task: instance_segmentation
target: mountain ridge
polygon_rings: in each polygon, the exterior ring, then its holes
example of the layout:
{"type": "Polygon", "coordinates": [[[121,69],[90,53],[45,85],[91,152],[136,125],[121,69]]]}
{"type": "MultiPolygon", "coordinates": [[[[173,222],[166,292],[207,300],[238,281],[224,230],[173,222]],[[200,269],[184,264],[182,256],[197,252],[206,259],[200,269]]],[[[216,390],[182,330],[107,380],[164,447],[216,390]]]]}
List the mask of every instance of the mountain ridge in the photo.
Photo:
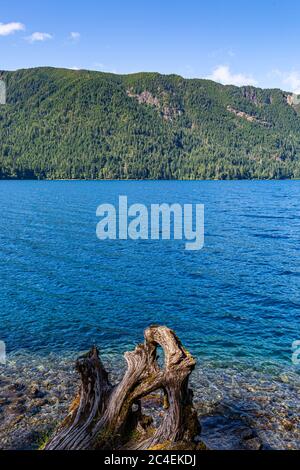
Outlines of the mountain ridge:
{"type": "Polygon", "coordinates": [[[263,89],[250,86],[238,87],[231,85],[223,85],[206,79],[184,78],[176,74],[164,75],[153,72],[146,72],[124,75],[85,70],[60,69],[51,67],[39,67],[0,73],[6,83],[8,104],[0,106],[0,178],[77,179],[259,179],[300,178],[300,107],[293,94],[279,89],[263,89]]]}

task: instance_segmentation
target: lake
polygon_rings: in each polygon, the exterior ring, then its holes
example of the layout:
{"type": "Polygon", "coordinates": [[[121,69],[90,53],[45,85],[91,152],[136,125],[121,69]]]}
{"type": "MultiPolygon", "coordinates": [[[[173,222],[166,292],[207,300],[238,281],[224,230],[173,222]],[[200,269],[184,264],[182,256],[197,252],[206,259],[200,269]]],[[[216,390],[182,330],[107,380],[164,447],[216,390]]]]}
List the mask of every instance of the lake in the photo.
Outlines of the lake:
{"type": "Polygon", "coordinates": [[[291,344],[300,337],[300,181],[145,181],[141,182],[129,181],[0,181],[0,257],[1,273],[0,296],[0,339],[6,342],[8,352],[19,350],[41,353],[85,350],[95,343],[104,351],[120,353],[141,341],[144,328],[153,323],[165,324],[174,329],[188,349],[199,359],[225,363],[240,362],[280,363],[291,364],[291,344]],[[117,204],[119,195],[128,195],[128,203],[201,203],[205,205],[205,247],[199,251],[185,251],[183,241],[165,240],[98,240],[96,236],[96,207],[105,202],[117,204]]]}
{"type": "Polygon", "coordinates": [[[0,431],[0,448],[33,448],[39,444],[31,441],[33,429],[38,436],[43,422],[55,423],[66,413],[77,386],[77,376],[74,372],[74,358],[94,344],[98,346],[113,383],[119,379],[124,367],[123,353],[143,340],[143,331],[149,324],[164,324],[174,329],[186,347],[198,361],[191,378],[195,404],[202,427],[201,437],[210,449],[246,449],[249,444],[275,449],[300,449],[299,365],[292,363],[292,343],[300,338],[300,181],[138,181],[0,181],[0,258],[1,272],[0,295],[0,341],[5,341],[8,355],[7,366],[0,366],[0,401],[4,403],[0,431]],[[100,204],[110,203],[118,207],[119,195],[127,195],[129,204],[177,203],[205,205],[205,245],[201,251],[186,251],[184,240],[99,240],[96,235],[96,209],[100,204]],[[33,384],[38,384],[48,398],[38,410],[30,394],[33,384]],[[12,414],[19,411],[10,404],[10,400],[26,400],[26,411],[19,410],[21,424],[11,425],[12,414]],[[250,434],[260,438],[249,443],[240,436],[250,434]]]}

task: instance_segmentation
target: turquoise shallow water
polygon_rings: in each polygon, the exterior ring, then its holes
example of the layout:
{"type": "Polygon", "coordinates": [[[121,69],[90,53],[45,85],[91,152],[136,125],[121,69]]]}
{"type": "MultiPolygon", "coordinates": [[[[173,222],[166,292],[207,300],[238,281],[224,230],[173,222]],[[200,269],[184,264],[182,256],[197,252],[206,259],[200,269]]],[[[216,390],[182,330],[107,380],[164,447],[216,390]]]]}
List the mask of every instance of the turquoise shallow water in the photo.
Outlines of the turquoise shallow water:
{"type": "Polygon", "coordinates": [[[94,342],[105,352],[118,354],[141,341],[143,329],[151,323],[166,324],[174,329],[185,345],[198,359],[228,364],[239,363],[291,365],[291,344],[300,337],[300,181],[184,182],[175,181],[145,182],[76,182],[0,181],[0,273],[0,339],[6,342],[8,353],[23,350],[33,354],[63,353],[88,349],[94,342]],[[117,204],[118,195],[128,195],[128,203],[205,203],[205,248],[199,251],[185,251],[183,241],[99,241],[96,236],[96,207],[104,202],[117,204]]]}

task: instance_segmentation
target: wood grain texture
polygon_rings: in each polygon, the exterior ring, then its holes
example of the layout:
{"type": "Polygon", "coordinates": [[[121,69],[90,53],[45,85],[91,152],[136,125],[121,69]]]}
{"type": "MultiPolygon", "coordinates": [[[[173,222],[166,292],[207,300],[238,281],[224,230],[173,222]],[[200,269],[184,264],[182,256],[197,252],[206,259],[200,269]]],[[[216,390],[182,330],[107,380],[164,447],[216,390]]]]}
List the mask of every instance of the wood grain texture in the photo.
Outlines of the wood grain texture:
{"type": "Polygon", "coordinates": [[[193,395],[188,386],[189,377],[195,366],[195,360],[184,348],[173,331],[163,326],[150,326],[144,332],[145,342],[137,346],[134,351],[124,353],[127,369],[120,383],[114,386],[110,384],[107,373],[100,359],[97,348],[93,347],[91,351],[77,360],[76,368],[81,377],[80,390],[71,407],[68,415],[45,446],[46,450],[121,449],[172,449],[181,448],[192,449],[196,447],[194,439],[200,432],[197,414],[193,406],[193,395]],[[142,414],[141,399],[160,389],[164,391],[164,410],[161,422],[157,428],[153,427],[150,418],[142,414]],[[160,345],[164,352],[164,367],[160,367],[157,361],[157,349],[160,345]]]}

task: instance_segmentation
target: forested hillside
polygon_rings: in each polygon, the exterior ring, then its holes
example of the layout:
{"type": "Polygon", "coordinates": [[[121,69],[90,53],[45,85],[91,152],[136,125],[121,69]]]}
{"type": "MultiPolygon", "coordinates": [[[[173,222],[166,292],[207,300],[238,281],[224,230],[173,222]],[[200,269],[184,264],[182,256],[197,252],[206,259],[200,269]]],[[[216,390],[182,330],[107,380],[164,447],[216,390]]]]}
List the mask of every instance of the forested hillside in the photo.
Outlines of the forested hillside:
{"type": "Polygon", "coordinates": [[[155,179],[230,179],[253,178],[300,178],[300,118],[299,107],[291,94],[278,90],[265,90],[249,87],[224,86],[207,80],[187,79],[174,75],[166,76],[154,73],[145,73],[123,76],[97,72],[44,68],[38,68],[11,72],[2,72],[1,77],[5,80],[7,88],[7,105],[0,105],[0,178],[20,178],[155,179]]]}

